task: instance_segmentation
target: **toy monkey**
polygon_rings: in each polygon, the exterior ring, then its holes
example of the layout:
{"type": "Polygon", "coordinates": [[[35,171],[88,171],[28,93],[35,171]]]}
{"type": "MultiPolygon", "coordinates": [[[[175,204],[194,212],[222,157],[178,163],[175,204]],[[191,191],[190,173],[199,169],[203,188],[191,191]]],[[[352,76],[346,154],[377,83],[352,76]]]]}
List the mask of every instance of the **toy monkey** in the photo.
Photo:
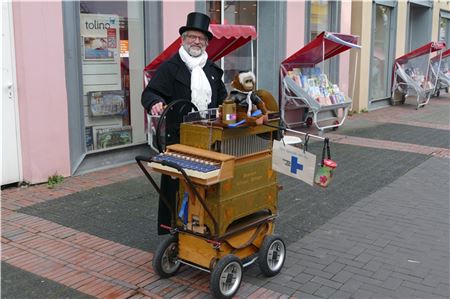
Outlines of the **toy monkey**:
{"type": "Polygon", "coordinates": [[[256,81],[254,73],[250,71],[246,71],[237,73],[230,85],[234,88],[230,93],[230,97],[232,97],[236,103],[237,119],[239,121],[243,119],[246,119],[247,124],[251,125],[262,124],[263,120],[267,113],[267,109],[264,102],[261,99],[255,92],[256,86],[256,81]],[[258,117],[251,117],[252,112],[256,110],[254,106],[262,112],[262,116],[258,117]]]}

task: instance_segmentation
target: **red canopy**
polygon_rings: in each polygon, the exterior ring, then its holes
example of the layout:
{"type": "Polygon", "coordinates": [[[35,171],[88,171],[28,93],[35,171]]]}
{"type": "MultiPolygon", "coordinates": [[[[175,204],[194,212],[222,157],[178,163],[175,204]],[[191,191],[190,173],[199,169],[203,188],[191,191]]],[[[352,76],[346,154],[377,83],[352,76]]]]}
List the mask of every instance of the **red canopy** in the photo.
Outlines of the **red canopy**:
{"type": "Polygon", "coordinates": [[[305,46],[289,57],[282,62],[282,65],[291,64],[295,64],[298,66],[311,67],[324,60],[326,60],[347,50],[353,48],[361,48],[356,44],[359,37],[354,35],[326,32],[325,30],[305,46]]]}
{"type": "Polygon", "coordinates": [[[448,49],[442,53],[442,59],[447,57],[450,56],[450,49],[448,49]]]}
{"type": "MultiPolygon", "coordinates": [[[[238,48],[250,41],[251,39],[255,39],[257,35],[254,26],[248,25],[232,25],[228,24],[224,25],[220,24],[210,24],[209,29],[213,34],[213,38],[209,42],[206,50],[208,54],[209,59],[216,61],[238,48]]],[[[181,46],[181,37],[179,37],[157,57],[144,68],[144,72],[149,72],[157,70],[160,64],[175,54],[181,46]]]]}
{"type": "Polygon", "coordinates": [[[411,59],[427,54],[440,50],[444,49],[446,46],[444,42],[431,42],[418,48],[400,57],[395,60],[395,63],[402,64],[406,63],[411,59]]]}
{"type": "Polygon", "coordinates": [[[432,58],[431,60],[433,63],[437,61],[441,58],[443,59],[449,56],[450,56],[450,49],[445,50],[447,51],[442,52],[442,56],[440,55],[439,54],[432,58]]]}

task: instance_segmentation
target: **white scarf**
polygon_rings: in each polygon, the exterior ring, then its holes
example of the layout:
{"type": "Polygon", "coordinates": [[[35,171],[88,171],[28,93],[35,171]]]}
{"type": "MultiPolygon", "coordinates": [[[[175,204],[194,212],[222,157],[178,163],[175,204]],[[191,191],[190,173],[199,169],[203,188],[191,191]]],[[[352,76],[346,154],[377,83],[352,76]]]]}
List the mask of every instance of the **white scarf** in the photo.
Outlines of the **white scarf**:
{"type": "Polygon", "coordinates": [[[239,90],[235,88],[234,89],[234,90],[247,95],[246,97],[246,101],[248,105],[247,113],[248,117],[250,117],[252,112],[253,104],[251,100],[252,91],[247,92],[239,90]]]}
{"type": "Polygon", "coordinates": [[[212,92],[210,84],[203,70],[203,66],[204,67],[208,58],[208,54],[204,51],[201,55],[197,57],[193,57],[189,55],[182,45],[179,50],[179,54],[182,60],[186,65],[191,72],[191,102],[201,111],[208,109],[208,105],[211,101],[212,92]]]}

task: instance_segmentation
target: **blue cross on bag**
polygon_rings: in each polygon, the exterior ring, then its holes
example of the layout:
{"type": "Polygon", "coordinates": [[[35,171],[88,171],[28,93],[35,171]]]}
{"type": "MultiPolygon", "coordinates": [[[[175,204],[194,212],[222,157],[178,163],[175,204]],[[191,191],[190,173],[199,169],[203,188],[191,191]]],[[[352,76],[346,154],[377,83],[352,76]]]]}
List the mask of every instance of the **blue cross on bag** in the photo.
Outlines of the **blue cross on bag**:
{"type": "Polygon", "coordinates": [[[313,154],[302,149],[284,143],[280,141],[274,140],[272,151],[272,169],[278,172],[300,180],[312,185],[314,184],[314,175],[316,163],[316,156],[313,154]]]}

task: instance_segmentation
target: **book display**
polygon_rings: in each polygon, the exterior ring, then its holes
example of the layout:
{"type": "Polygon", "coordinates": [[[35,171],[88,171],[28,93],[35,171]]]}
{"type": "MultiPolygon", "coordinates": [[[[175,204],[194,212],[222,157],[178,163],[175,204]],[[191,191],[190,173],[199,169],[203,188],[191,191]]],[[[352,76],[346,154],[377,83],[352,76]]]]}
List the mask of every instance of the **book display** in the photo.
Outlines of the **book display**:
{"type": "Polygon", "coordinates": [[[122,55],[129,50],[123,47],[122,41],[128,41],[128,29],[127,20],[119,15],[110,14],[80,13],[80,26],[83,80],[84,100],[85,141],[87,151],[94,151],[132,143],[132,129],[130,121],[130,96],[129,55],[122,55]]]}
{"type": "Polygon", "coordinates": [[[95,143],[96,149],[103,149],[118,146],[124,145],[132,143],[132,130],[131,126],[119,126],[117,127],[109,127],[97,128],[94,130],[95,138],[95,143]]]}
{"type": "Polygon", "coordinates": [[[125,100],[125,95],[124,91],[99,91],[95,92],[88,92],[89,110],[90,116],[94,117],[103,116],[109,116],[122,115],[127,112],[125,100]]]}
{"type": "Polygon", "coordinates": [[[288,75],[302,88],[313,98],[321,105],[330,105],[334,104],[343,103],[346,101],[345,95],[340,90],[337,84],[330,83],[326,74],[322,73],[319,67],[314,67],[312,68],[295,68],[294,67],[292,71],[288,71],[288,75]]]}
{"type": "Polygon", "coordinates": [[[325,61],[340,54],[344,51],[361,48],[357,44],[358,40],[358,36],[339,33],[333,33],[324,31],[298,51],[294,53],[283,61],[280,66],[281,97],[280,104],[281,116],[285,124],[289,127],[304,125],[308,126],[315,125],[322,134],[325,129],[336,129],[342,125],[352,104],[352,100],[341,91],[338,85],[330,82],[327,75],[323,72],[325,61]]]}

